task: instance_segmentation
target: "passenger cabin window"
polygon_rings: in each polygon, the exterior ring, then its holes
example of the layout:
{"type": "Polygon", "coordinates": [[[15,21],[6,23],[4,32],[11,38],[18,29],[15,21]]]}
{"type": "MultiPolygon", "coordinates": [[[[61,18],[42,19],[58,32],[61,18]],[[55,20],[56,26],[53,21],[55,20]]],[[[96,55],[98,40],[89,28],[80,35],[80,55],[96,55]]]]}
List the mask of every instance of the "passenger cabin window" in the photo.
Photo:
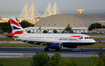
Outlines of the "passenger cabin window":
{"type": "Polygon", "coordinates": [[[91,39],[91,37],[85,37],[85,39],[91,39]]]}

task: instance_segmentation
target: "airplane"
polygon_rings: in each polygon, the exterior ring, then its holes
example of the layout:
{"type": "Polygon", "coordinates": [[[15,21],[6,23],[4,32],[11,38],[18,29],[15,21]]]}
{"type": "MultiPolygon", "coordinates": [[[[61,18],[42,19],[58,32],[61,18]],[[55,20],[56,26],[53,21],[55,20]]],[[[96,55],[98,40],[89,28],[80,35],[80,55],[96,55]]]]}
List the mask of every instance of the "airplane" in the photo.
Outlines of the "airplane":
{"type": "MultiPolygon", "coordinates": [[[[96,41],[89,36],[84,34],[62,34],[64,33],[59,34],[55,34],[41,33],[27,33],[21,26],[15,18],[16,17],[10,17],[10,23],[12,30],[12,34],[8,34],[7,37],[12,38],[16,39],[14,40],[19,40],[25,42],[33,44],[46,45],[46,48],[45,46],[44,51],[49,51],[49,47],[51,49],[56,49],[54,50],[59,51],[63,45],[63,47],[72,48],[77,48],[78,46],[89,45],[95,44],[96,41]]],[[[80,50],[83,51],[83,50],[80,46],[80,50]]]]}

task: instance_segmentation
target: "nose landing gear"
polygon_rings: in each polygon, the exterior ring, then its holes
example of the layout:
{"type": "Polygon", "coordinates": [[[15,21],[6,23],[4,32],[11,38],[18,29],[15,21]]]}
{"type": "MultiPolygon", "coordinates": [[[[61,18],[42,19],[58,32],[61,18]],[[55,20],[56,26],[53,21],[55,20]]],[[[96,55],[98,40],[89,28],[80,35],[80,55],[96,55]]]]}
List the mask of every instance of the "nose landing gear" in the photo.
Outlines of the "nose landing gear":
{"type": "Polygon", "coordinates": [[[80,51],[82,52],[83,51],[82,46],[81,44],[80,46],[80,51]]]}

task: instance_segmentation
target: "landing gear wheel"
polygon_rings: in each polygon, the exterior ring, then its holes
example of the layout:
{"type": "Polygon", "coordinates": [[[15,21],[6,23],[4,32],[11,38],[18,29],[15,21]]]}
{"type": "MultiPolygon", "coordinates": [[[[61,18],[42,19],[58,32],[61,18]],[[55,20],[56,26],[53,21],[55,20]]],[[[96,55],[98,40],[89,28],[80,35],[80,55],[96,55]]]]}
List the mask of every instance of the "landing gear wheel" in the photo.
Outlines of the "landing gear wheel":
{"type": "Polygon", "coordinates": [[[56,49],[54,50],[59,51],[61,49],[56,49]]]}
{"type": "Polygon", "coordinates": [[[80,49],[81,53],[83,50],[81,47],[80,49]]]}
{"type": "Polygon", "coordinates": [[[64,46],[62,44],[61,43],[59,50],[60,49],[64,46]]]}
{"type": "Polygon", "coordinates": [[[83,51],[82,46],[81,44],[80,46],[80,51],[82,52],[83,51]]]}
{"type": "Polygon", "coordinates": [[[49,49],[50,48],[46,47],[45,46],[44,51],[49,51],[49,49]]]}

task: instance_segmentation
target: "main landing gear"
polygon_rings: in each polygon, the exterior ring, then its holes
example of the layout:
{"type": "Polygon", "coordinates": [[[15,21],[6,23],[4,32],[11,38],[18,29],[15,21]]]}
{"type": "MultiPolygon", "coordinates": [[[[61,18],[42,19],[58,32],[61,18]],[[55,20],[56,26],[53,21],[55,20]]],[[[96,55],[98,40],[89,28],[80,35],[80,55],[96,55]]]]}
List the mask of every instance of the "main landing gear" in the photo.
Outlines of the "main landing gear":
{"type": "Polygon", "coordinates": [[[44,51],[49,51],[49,49],[50,48],[46,47],[45,46],[44,51]]]}
{"type": "MultiPolygon", "coordinates": [[[[45,46],[44,51],[49,51],[49,49],[50,48],[46,47],[45,46]]],[[[54,50],[59,51],[61,49],[56,49],[54,50]]]]}

